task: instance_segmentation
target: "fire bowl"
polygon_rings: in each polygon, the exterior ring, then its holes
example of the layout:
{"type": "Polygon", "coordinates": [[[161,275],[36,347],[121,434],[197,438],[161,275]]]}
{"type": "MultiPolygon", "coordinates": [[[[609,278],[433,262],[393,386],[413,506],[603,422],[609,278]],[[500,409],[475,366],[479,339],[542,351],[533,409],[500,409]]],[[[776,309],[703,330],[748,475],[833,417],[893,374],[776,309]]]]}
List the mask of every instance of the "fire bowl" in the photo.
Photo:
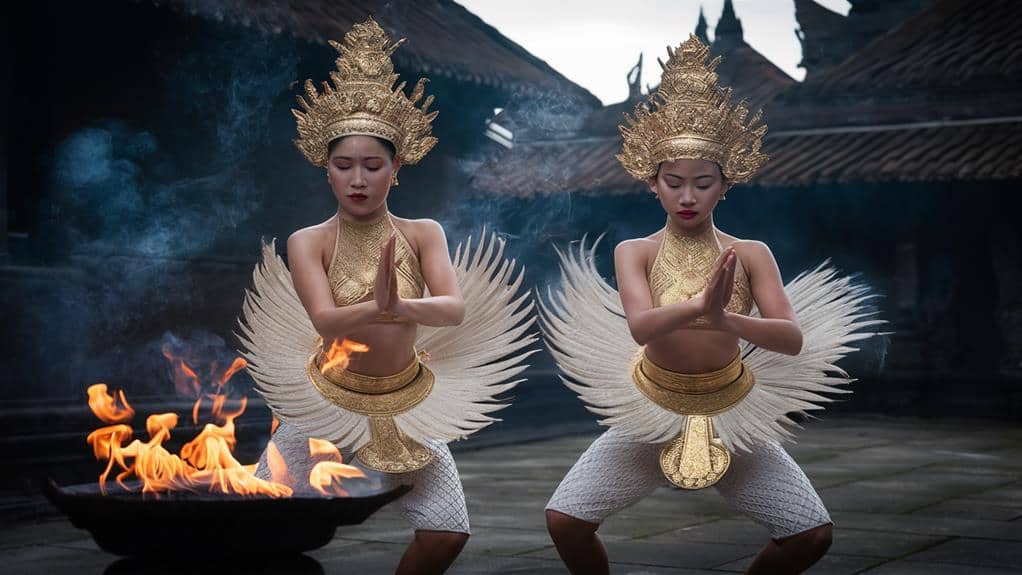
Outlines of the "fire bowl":
{"type": "Polygon", "coordinates": [[[51,480],[42,485],[45,495],[78,528],[88,530],[99,547],[111,553],[129,556],[165,555],[176,550],[202,556],[217,556],[245,554],[292,554],[319,548],[332,540],[337,526],[359,524],[379,509],[410,491],[412,486],[402,485],[388,491],[368,496],[350,497],[302,497],[278,498],[220,495],[184,492],[163,493],[158,497],[124,490],[115,483],[108,485],[107,495],[101,494],[97,483],[61,487],[51,480]]]}

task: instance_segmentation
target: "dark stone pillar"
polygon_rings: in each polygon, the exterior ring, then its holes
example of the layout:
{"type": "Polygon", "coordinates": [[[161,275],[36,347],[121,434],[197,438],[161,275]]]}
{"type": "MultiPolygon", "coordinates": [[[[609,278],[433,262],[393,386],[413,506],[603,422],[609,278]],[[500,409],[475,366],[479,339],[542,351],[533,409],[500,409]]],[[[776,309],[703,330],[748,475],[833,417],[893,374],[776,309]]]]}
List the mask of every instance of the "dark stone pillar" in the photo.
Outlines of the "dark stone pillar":
{"type": "Polygon", "coordinates": [[[3,71],[3,86],[0,90],[0,107],[3,111],[0,117],[0,265],[5,264],[8,258],[7,236],[8,216],[7,190],[8,184],[8,136],[9,130],[8,113],[10,100],[9,95],[12,83],[11,64],[13,43],[11,42],[9,32],[10,20],[5,18],[2,33],[3,49],[0,53],[0,65],[3,71]]]}

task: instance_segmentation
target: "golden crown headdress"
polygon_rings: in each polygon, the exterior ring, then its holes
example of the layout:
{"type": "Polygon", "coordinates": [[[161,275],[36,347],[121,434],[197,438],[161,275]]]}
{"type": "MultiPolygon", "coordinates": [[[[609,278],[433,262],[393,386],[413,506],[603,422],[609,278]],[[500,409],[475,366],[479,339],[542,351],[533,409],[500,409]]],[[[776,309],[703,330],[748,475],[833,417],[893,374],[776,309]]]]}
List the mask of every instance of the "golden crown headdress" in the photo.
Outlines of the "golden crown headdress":
{"type": "Polygon", "coordinates": [[[682,159],[701,159],[716,162],[727,179],[733,182],[745,182],[769,159],[759,151],[768,126],[760,123],[761,111],[747,121],[748,110],[744,101],[732,106],[731,89],[718,87],[715,69],[721,60],[720,56],[708,62],[709,48],[693,35],[676,49],[667,48],[669,57],[666,65],[658,59],[663,71],[661,84],[654,94],[635,107],[634,118],[625,114],[626,125],[618,126],[624,140],[622,153],[616,157],[631,176],[642,181],[654,177],[661,162],[682,159]]]}
{"type": "Polygon", "coordinates": [[[340,54],[336,61],[337,70],[330,72],[330,82],[323,82],[320,93],[310,79],[305,82],[306,96],[297,98],[303,111],[293,109],[299,136],[294,143],[310,162],[320,167],[328,163],[328,143],[339,137],[349,135],[367,135],[379,137],[392,142],[403,163],[416,164],[436,144],[437,139],[431,135],[431,123],[438,112],[427,112],[434,96],[427,96],[419,109],[415,105],[423,95],[426,78],[420,78],[410,96],[404,95],[405,82],[394,88],[397,78],[390,55],[404,42],[404,38],[393,43],[381,27],[371,18],[356,25],[345,35],[343,44],[333,41],[329,42],[340,54]]]}

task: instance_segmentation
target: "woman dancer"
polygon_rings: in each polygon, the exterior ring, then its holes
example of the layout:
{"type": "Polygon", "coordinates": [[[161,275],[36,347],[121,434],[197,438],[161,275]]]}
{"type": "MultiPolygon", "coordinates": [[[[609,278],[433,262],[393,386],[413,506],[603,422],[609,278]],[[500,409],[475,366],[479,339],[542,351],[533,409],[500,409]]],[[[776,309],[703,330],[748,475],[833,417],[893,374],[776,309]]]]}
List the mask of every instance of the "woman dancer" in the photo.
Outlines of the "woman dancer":
{"type": "Polygon", "coordinates": [[[790,435],[788,413],[820,408],[814,402],[828,401],[818,393],[849,381],[833,362],[847,352],[846,343],[870,335],[852,332],[875,323],[861,316],[865,290],[821,267],[785,286],[769,248],[760,242],[741,240],[714,227],[713,212],[733,184],[747,180],[767,159],[759,150],[766,128],[756,116],[747,122],[745,105],[731,105],[731,91],[719,88],[707,47],[693,36],[669,54],[658,90],[621,129],[625,144],[618,159],[634,178],[647,182],[668,216],[665,227],[646,237],[621,242],[614,252],[619,295],[599,277],[584,243],[578,254],[562,255],[566,287],[544,310],[544,333],[569,384],[611,428],[590,446],[561,482],[546,508],[548,527],[560,555],[572,573],[599,574],[608,572],[608,557],[596,531],[603,520],[666,484],[693,490],[713,485],[730,504],[770,530],[772,538],[753,561],[748,573],[800,573],[818,560],[830,546],[832,525],[827,510],[803,472],[777,442],[790,435]]]}
{"type": "Polygon", "coordinates": [[[267,453],[279,450],[300,492],[316,459],[310,453],[309,437],[329,440],[354,456],[353,463],[382,473],[383,487],[411,483],[415,488],[398,502],[416,534],[397,567],[397,573],[442,573],[453,562],[469,536],[469,522],[460,479],[446,442],[464,437],[496,420],[486,414],[505,406],[491,402],[494,396],[519,382],[508,380],[525,368],[519,362],[530,353],[520,353],[511,361],[495,363],[534,341],[526,335],[531,307],[515,296],[521,277],[502,261],[502,245],[495,241],[459,252],[452,266],[443,229],[435,221],[402,219],[389,213],[387,199],[401,165],[417,163],[437,142],[431,135],[430,95],[419,108],[425,80],[420,80],[408,98],[394,71],[390,55],[403,41],[392,43],[380,26],[371,19],[352,28],[341,44],[330,42],[338,50],[337,69],[320,92],[308,81],[301,111],[295,111],[299,136],[295,143],[310,162],[324,168],[339,209],[323,223],[297,231],[288,239],[289,272],[271,246],[264,246],[264,261],[256,269],[254,290],[246,297],[241,326],[250,371],[268,405],[282,422],[260,463],[258,475],[270,477],[267,453]]]}

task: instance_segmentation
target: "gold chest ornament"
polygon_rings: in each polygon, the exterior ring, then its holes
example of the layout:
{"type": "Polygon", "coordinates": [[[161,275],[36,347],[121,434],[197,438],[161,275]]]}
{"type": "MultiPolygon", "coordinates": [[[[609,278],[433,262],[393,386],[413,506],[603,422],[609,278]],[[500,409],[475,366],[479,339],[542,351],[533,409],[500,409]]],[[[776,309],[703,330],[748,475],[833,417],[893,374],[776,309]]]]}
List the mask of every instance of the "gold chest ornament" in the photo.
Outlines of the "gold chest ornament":
{"type": "MultiPolygon", "coordinates": [[[[654,308],[688,300],[701,292],[707,286],[715,263],[723,249],[717,237],[717,230],[712,225],[696,236],[687,236],[677,233],[668,221],[661,244],[649,275],[649,282],[654,308]]],[[[739,263],[736,270],[733,294],[726,308],[730,312],[749,315],[752,305],[751,290],[747,275],[739,263]]],[[[705,318],[699,317],[686,327],[703,328],[708,325],[705,318]]]]}
{"type": "Polygon", "coordinates": [[[402,299],[421,299],[424,289],[424,282],[418,257],[403,234],[399,231],[388,213],[374,222],[364,223],[348,221],[339,218],[334,253],[327,273],[335,303],[339,308],[361,301],[373,293],[381,252],[391,236],[396,236],[395,253],[398,293],[402,299]]]}

